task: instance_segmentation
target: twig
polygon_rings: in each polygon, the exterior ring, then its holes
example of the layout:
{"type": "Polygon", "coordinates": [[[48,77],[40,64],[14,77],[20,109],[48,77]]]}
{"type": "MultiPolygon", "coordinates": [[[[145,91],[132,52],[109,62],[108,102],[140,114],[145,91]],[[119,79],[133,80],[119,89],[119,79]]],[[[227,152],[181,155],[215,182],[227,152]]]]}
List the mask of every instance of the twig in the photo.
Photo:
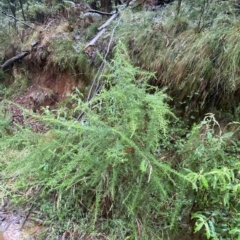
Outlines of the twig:
{"type": "Polygon", "coordinates": [[[142,235],[141,230],[141,224],[140,226],[141,221],[140,224],[137,218],[136,220],[138,231],[138,235],[140,239],[142,235]]]}
{"type": "Polygon", "coordinates": [[[51,23],[55,21],[57,19],[53,19],[53,20],[48,23],[48,24],[44,29],[44,31],[47,30],[51,23]]]}
{"type": "Polygon", "coordinates": [[[110,24],[112,20],[113,20],[118,16],[118,12],[117,12],[113,14],[103,25],[98,28],[99,31],[103,29],[110,24]]]}
{"type": "Polygon", "coordinates": [[[0,181],[11,179],[17,178],[19,175],[12,177],[0,178],[0,181]]]}
{"type": "Polygon", "coordinates": [[[32,203],[27,215],[26,216],[20,229],[22,230],[31,213],[33,208],[33,205],[35,204],[32,203]]]}
{"type": "MultiPolygon", "coordinates": [[[[103,11],[94,10],[90,10],[87,12],[95,13],[99,13],[97,14],[104,15],[111,16],[116,13],[101,12],[103,11]]],[[[117,10],[116,9],[116,11],[117,11],[117,10]]]]}

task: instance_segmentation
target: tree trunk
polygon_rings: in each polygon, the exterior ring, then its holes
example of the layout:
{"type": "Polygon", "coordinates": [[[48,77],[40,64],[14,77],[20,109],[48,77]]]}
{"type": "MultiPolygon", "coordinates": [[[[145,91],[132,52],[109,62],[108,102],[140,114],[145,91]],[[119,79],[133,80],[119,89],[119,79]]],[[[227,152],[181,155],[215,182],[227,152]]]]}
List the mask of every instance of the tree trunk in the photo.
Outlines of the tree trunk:
{"type": "Polygon", "coordinates": [[[112,10],[112,1],[110,0],[100,0],[101,4],[101,9],[106,12],[111,12],[112,10]]]}
{"type": "Polygon", "coordinates": [[[24,13],[22,0],[19,0],[20,5],[22,13],[23,19],[25,21],[26,21],[25,14],[24,13]]]}
{"type": "MultiPolygon", "coordinates": [[[[16,18],[16,9],[15,0],[8,0],[9,7],[14,18],[16,18]]],[[[14,20],[14,28],[16,28],[16,20],[14,20]]]]}

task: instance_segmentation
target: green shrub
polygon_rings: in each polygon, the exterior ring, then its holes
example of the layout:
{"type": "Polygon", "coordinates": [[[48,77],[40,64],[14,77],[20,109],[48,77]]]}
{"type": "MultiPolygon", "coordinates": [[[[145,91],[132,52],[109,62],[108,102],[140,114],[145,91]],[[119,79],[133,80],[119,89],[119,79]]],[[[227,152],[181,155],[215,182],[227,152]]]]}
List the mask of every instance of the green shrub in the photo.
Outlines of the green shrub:
{"type": "Polygon", "coordinates": [[[223,134],[220,126],[212,114],[209,114],[199,126],[195,126],[185,147],[184,150],[185,159],[182,164],[183,164],[187,178],[191,181],[193,190],[192,194],[189,194],[189,198],[193,204],[191,215],[195,222],[195,233],[203,229],[208,240],[209,239],[239,239],[240,235],[239,231],[240,227],[240,217],[239,212],[240,208],[238,198],[240,191],[239,170],[240,172],[239,155],[239,151],[240,147],[238,141],[234,140],[233,136],[233,132],[227,132],[223,134]]]}
{"type": "Polygon", "coordinates": [[[177,230],[179,213],[182,205],[186,183],[183,176],[174,170],[168,161],[164,162],[163,151],[156,153],[160,143],[167,138],[169,121],[175,117],[165,102],[168,98],[164,92],[152,87],[147,83],[152,74],[133,67],[130,63],[128,54],[124,46],[120,43],[116,49],[115,58],[109,65],[109,74],[102,79],[105,83],[105,88],[87,104],[78,99],[76,111],[82,110],[84,114],[80,122],[53,118],[50,112],[43,118],[52,130],[40,137],[37,145],[28,144],[29,154],[18,161],[12,161],[6,169],[10,172],[19,176],[14,185],[14,189],[19,189],[23,192],[35,188],[41,189],[38,194],[33,194],[29,197],[20,198],[26,202],[30,201],[43,212],[50,215],[58,226],[64,230],[67,226],[63,224],[69,220],[79,225],[83,225],[92,234],[102,232],[111,235],[113,230],[119,235],[115,238],[143,239],[161,239],[177,230]]]}

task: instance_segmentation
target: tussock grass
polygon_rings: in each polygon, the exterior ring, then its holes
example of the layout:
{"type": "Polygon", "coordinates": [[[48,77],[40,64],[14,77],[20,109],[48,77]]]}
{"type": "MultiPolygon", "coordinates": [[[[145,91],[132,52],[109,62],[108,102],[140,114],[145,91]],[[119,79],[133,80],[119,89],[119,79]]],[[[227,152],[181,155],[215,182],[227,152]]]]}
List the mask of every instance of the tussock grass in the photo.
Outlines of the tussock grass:
{"type": "Polygon", "coordinates": [[[236,16],[234,5],[231,1],[217,1],[213,0],[208,5],[198,2],[183,1],[182,7],[179,16],[176,15],[176,4],[169,5],[164,11],[153,13],[148,13],[140,15],[136,12],[135,17],[130,18],[131,24],[124,24],[128,16],[127,11],[123,17],[123,23],[119,28],[117,35],[120,38],[129,46],[130,55],[134,63],[148,70],[155,72],[157,79],[150,81],[155,85],[168,88],[168,92],[174,99],[175,104],[184,111],[189,113],[189,109],[193,109],[200,113],[216,107],[220,109],[228,109],[236,107],[238,99],[235,98],[240,85],[239,80],[240,76],[239,71],[239,21],[236,16]]]}
{"type": "Polygon", "coordinates": [[[74,48],[73,46],[73,42],[71,40],[67,39],[58,39],[60,40],[55,40],[51,45],[52,54],[51,57],[51,61],[49,61],[53,66],[61,72],[62,71],[67,69],[71,71],[71,72],[75,72],[75,71],[77,64],[77,53],[74,48]]]}

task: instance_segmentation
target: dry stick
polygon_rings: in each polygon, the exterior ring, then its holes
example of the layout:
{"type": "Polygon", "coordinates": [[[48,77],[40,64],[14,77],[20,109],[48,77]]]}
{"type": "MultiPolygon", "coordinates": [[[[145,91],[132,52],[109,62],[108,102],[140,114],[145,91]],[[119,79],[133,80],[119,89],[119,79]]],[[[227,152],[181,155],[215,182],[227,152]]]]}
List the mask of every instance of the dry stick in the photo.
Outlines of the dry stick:
{"type": "Polygon", "coordinates": [[[117,12],[113,14],[103,25],[98,28],[99,31],[103,29],[110,24],[112,20],[113,20],[118,16],[118,12],[117,12]]]}
{"type": "MultiPolygon", "coordinates": [[[[87,101],[90,101],[91,97],[92,90],[94,86],[97,79],[98,78],[98,82],[96,89],[98,88],[99,82],[99,78],[98,76],[99,74],[100,69],[102,72],[105,66],[104,62],[108,54],[110,49],[110,45],[112,41],[113,35],[114,32],[116,28],[119,24],[119,21],[118,23],[113,30],[113,31],[108,47],[107,51],[104,57],[103,61],[98,70],[97,74],[96,74],[93,82],[90,89],[88,94],[87,101]]],[[[88,45],[90,45],[89,43],[88,45]]]]}
{"type": "Polygon", "coordinates": [[[15,175],[17,176],[3,178],[0,178],[0,181],[2,181],[16,178],[20,175],[15,175]]]}
{"type": "Polygon", "coordinates": [[[44,31],[47,30],[51,23],[55,21],[57,19],[53,19],[53,20],[48,23],[48,24],[44,29],[44,31]]]}
{"type": "MultiPolygon", "coordinates": [[[[110,50],[110,48],[113,38],[114,33],[116,29],[120,22],[120,19],[119,19],[117,24],[114,28],[112,32],[110,40],[108,46],[108,48],[103,60],[104,65],[102,71],[102,73],[106,65],[106,58],[110,50]]],[[[99,91],[100,93],[100,91],[105,84],[106,83],[102,83],[99,87],[99,82],[100,78],[99,76],[98,81],[95,93],[94,92],[93,98],[99,91]]]]}
{"type": "Polygon", "coordinates": [[[25,51],[21,53],[6,61],[6,62],[1,65],[1,68],[4,70],[10,65],[15,62],[19,60],[20,60],[26,56],[30,54],[30,51],[25,51]]]}
{"type": "MultiPolygon", "coordinates": [[[[109,53],[111,44],[113,39],[113,34],[114,36],[115,31],[119,24],[121,19],[119,18],[117,25],[116,25],[112,31],[111,37],[108,46],[107,51],[99,68],[96,75],[95,76],[92,84],[88,94],[87,101],[88,102],[100,91],[105,84],[106,83],[101,84],[99,88],[98,85],[99,87],[99,82],[100,76],[103,71],[105,68],[106,64],[106,60],[108,53],[109,53]],[[93,88],[96,82],[97,81],[98,81],[96,89],[92,97],[91,96],[93,88]]],[[[84,112],[81,112],[78,117],[77,120],[79,120],[84,116],[84,112]]]]}
{"type": "Polygon", "coordinates": [[[99,13],[97,14],[104,15],[111,16],[116,13],[101,12],[103,11],[93,10],[94,9],[90,10],[87,12],[95,13],[99,13]]]}
{"type": "Polygon", "coordinates": [[[0,11],[1,13],[8,17],[15,19],[17,21],[18,21],[28,27],[32,29],[35,29],[33,27],[18,19],[13,16],[6,13],[1,10],[0,11]]]}
{"type": "MultiPolygon", "coordinates": [[[[103,28],[104,25],[105,27],[119,14],[117,13],[116,12],[115,14],[99,28],[97,29],[101,31],[86,45],[85,49],[89,47],[89,46],[93,46],[100,37],[105,31],[105,28],[103,28]],[[112,17],[115,16],[114,18],[112,17]],[[109,21],[110,19],[111,21],[109,21]],[[108,24],[106,24],[107,22],[108,24]]],[[[97,74],[96,74],[93,82],[91,86],[88,94],[87,101],[89,101],[91,97],[92,90],[95,84],[97,77],[99,73],[99,71],[103,66],[103,61],[99,68],[97,74]]],[[[81,115],[82,114],[80,114],[77,119],[79,120],[81,115]]],[[[107,52],[108,54],[108,51],[107,52]]]]}
{"type": "MultiPolygon", "coordinates": [[[[105,68],[106,64],[106,58],[110,50],[110,48],[113,38],[114,33],[117,26],[119,25],[120,19],[119,20],[117,24],[114,28],[112,32],[110,40],[108,46],[107,51],[103,59],[103,61],[99,69],[101,72],[97,75],[99,75],[99,77],[96,78],[98,81],[96,85],[96,89],[94,95],[93,93],[92,99],[97,93],[98,92],[99,92],[104,85],[103,83],[99,88],[100,75],[101,75],[101,74],[105,68]]],[[[89,98],[88,102],[90,100],[89,98]]]]}
{"type": "Polygon", "coordinates": [[[95,45],[96,41],[102,36],[105,31],[105,29],[103,29],[99,32],[98,33],[86,46],[85,49],[89,47],[90,46],[91,46],[95,45]]]}

